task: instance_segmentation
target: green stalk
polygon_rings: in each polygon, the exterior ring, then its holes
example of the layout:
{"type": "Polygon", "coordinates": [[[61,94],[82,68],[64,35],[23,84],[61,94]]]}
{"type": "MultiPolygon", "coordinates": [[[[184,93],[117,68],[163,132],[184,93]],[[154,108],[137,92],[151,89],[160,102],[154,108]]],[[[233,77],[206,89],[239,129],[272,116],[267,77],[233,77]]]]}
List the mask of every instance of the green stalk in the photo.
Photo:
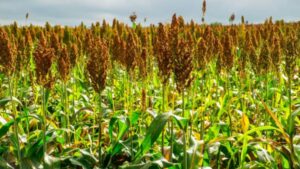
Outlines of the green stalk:
{"type": "Polygon", "coordinates": [[[113,93],[115,85],[114,77],[115,79],[114,75],[115,67],[115,65],[112,60],[112,64],[111,77],[111,87],[110,94],[112,98],[111,97],[112,101],[111,99],[112,103],[112,109],[114,113],[115,111],[115,106],[113,97],[113,93]]]}
{"type": "MultiPolygon", "coordinates": [[[[127,92],[126,96],[127,108],[129,116],[131,115],[131,97],[130,99],[131,93],[131,83],[132,79],[131,81],[131,76],[129,72],[127,70],[126,76],[127,74],[127,85],[126,85],[127,87],[126,92],[127,92]]],[[[130,153],[132,158],[134,158],[133,149],[133,138],[132,125],[130,122],[129,131],[129,136],[131,137],[130,142],[130,153]]]]}
{"type": "MultiPolygon", "coordinates": [[[[74,116],[76,112],[75,111],[75,102],[76,98],[75,98],[77,93],[77,89],[75,75],[76,73],[74,69],[73,71],[73,81],[72,88],[73,86],[72,94],[73,92],[72,102],[73,110],[73,114],[74,116]]],[[[77,120],[77,116],[75,116],[76,118],[76,122],[77,120]]]]}
{"type": "MultiPolygon", "coordinates": [[[[170,141],[170,159],[171,163],[173,161],[172,157],[173,153],[173,145],[174,131],[174,126],[173,121],[171,118],[170,127],[170,133],[171,131],[170,136],[171,134],[170,138],[171,136],[170,141]]],[[[173,95],[172,100],[172,110],[174,110],[175,106],[175,98],[173,94],[172,97],[173,95]]]]}
{"type": "MultiPolygon", "coordinates": [[[[165,113],[165,84],[163,84],[162,89],[162,113],[165,113]]],[[[161,145],[161,153],[163,157],[164,155],[164,141],[165,129],[163,126],[162,133],[162,138],[161,142],[162,140],[161,145]]]]}
{"type": "Polygon", "coordinates": [[[196,86],[196,81],[195,81],[193,86],[192,89],[192,112],[191,116],[190,129],[189,138],[191,138],[193,133],[193,127],[194,113],[195,99],[195,97],[196,89],[195,89],[197,85],[196,86]]]}
{"type": "MultiPolygon", "coordinates": [[[[225,95],[228,94],[229,95],[230,86],[229,81],[229,76],[227,71],[226,76],[226,90],[225,95]]],[[[231,116],[230,109],[228,111],[229,121],[230,133],[230,137],[232,134],[232,120],[231,116]]]]}
{"type": "MultiPolygon", "coordinates": [[[[201,124],[201,134],[200,139],[203,140],[204,140],[204,121],[205,117],[204,119],[205,113],[204,115],[204,110],[202,111],[201,124]]],[[[200,93],[202,97],[202,95],[204,90],[203,91],[205,79],[204,78],[206,77],[204,77],[201,84],[202,84],[200,91],[201,89],[200,93]]]]}
{"type": "Polygon", "coordinates": [[[266,83],[265,81],[266,85],[265,83],[266,87],[266,98],[267,100],[265,101],[268,101],[268,94],[269,96],[268,85],[269,81],[268,76],[268,72],[266,72],[266,83]]]}
{"type": "MultiPolygon", "coordinates": [[[[183,133],[183,137],[184,151],[183,149],[184,153],[183,151],[184,155],[183,160],[184,160],[183,163],[183,169],[187,169],[187,154],[186,149],[187,149],[186,134],[186,129],[185,127],[183,133]]],[[[184,91],[182,91],[182,117],[185,117],[185,108],[184,95],[184,91]]]]}
{"type": "MultiPolygon", "coordinates": [[[[292,105],[291,90],[291,76],[289,72],[288,77],[288,88],[289,92],[288,90],[289,95],[288,93],[289,101],[289,116],[291,119],[292,111],[292,105]]],[[[295,150],[294,152],[293,138],[293,134],[289,134],[290,146],[291,151],[290,164],[291,166],[289,167],[293,168],[294,166],[293,158],[294,156],[295,150]]]]}
{"type": "Polygon", "coordinates": [[[12,84],[11,84],[13,80],[12,81],[13,77],[13,74],[12,76],[12,80],[9,76],[8,78],[9,84],[9,89],[10,97],[12,105],[13,114],[14,120],[14,134],[16,138],[17,143],[16,147],[17,145],[17,160],[20,166],[20,169],[24,168],[22,166],[22,162],[20,146],[19,139],[18,134],[19,136],[18,130],[17,113],[17,111],[15,105],[13,101],[13,93],[12,84]]]}
{"type": "Polygon", "coordinates": [[[43,147],[43,167],[46,168],[46,162],[45,160],[47,148],[46,137],[46,113],[45,106],[46,108],[45,103],[45,89],[42,85],[42,111],[43,123],[42,127],[43,135],[43,144],[44,142],[43,147]]]}
{"type": "Polygon", "coordinates": [[[69,129],[70,124],[69,119],[69,113],[68,108],[69,110],[68,103],[68,99],[67,86],[65,82],[63,82],[63,91],[64,109],[66,120],[66,126],[67,130],[66,137],[66,142],[69,143],[70,143],[69,131],[70,127],[69,129]]]}
{"type": "Polygon", "coordinates": [[[98,122],[99,126],[99,138],[98,136],[99,147],[98,151],[99,157],[99,166],[101,169],[102,159],[102,145],[101,141],[102,139],[102,110],[103,112],[101,102],[102,99],[101,92],[99,94],[99,111],[98,116],[99,124],[98,122]]]}

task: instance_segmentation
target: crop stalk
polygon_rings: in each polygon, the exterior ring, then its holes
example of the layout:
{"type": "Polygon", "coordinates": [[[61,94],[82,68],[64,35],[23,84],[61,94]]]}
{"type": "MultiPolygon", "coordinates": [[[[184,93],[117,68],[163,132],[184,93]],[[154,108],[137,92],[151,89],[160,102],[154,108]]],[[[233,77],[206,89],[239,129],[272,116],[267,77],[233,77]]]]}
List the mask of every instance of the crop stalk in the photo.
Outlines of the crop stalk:
{"type": "Polygon", "coordinates": [[[17,160],[19,164],[20,168],[21,169],[23,168],[22,165],[21,151],[20,148],[18,128],[17,115],[18,115],[17,112],[13,99],[13,91],[12,84],[10,84],[14,81],[12,80],[13,78],[13,74],[11,79],[9,76],[8,78],[10,98],[11,100],[13,113],[14,123],[14,134],[16,138],[17,146],[16,144],[17,148],[17,160]]]}
{"type": "MultiPolygon", "coordinates": [[[[291,79],[291,75],[292,74],[288,73],[288,88],[289,92],[288,90],[289,107],[289,118],[293,118],[291,117],[292,115],[292,100],[291,87],[292,89],[291,82],[292,84],[291,79]]],[[[293,168],[294,167],[294,163],[293,160],[295,152],[294,150],[293,139],[293,135],[294,135],[292,132],[290,135],[289,133],[290,147],[291,151],[290,164],[291,166],[289,167],[293,168]]]]}
{"type": "Polygon", "coordinates": [[[99,126],[98,125],[99,129],[99,135],[98,139],[99,147],[98,151],[99,157],[99,166],[101,169],[102,161],[102,146],[101,142],[102,138],[102,113],[103,109],[101,103],[102,103],[102,99],[101,92],[99,94],[99,111],[98,116],[99,124],[98,122],[99,126]]]}
{"type": "Polygon", "coordinates": [[[46,137],[46,113],[45,106],[46,108],[45,104],[46,100],[45,102],[45,89],[46,88],[42,87],[42,111],[43,123],[42,127],[43,135],[43,144],[44,142],[43,147],[43,167],[46,168],[46,162],[45,160],[47,148],[46,137]]]}
{"type": "MultiPolygon", "coordinates": [[[[163,84],[162,89],[162,113],[165,113],[165,84],[163,84]]],[[[163,126],[162,133],[162,138],[161,142],[162,140],[161,145],[161,153],[163,157],[164,155],[164,141],[165,133],[165,129],[163,126]]]]}
{"type": "MultiPolygon", "coordinates": [[[[183,131],[183,141],[184,147],[183,152],[184,154],[183,161],[184,159],[183,164],[183,169],[187,169],[187,154],[186,150],[187,150],[186,133],[186,128],[184,128],[183,131]]],[[[185,109],[184,94],[184,89],[182,92],[182,117],[185,117],[185,109]]]]}

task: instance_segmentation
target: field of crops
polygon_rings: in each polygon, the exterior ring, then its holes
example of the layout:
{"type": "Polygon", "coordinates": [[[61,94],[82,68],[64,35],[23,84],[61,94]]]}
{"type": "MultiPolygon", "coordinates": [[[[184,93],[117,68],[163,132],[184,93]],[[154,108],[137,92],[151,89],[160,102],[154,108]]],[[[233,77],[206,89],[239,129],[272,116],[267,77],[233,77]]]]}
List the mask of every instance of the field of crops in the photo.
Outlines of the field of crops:
{"type": "Polygon", "coordinates": [[[246,23],[243,18],[240,24],[218,25],[199,24],[192,21],[186,22],[182,17],[173,15],[172,22],[144,27],[135,23],[136,15],[131,15],[132,25],[128,26],[116,20],[110,25],[104,21],[87,26],[83,24],[73,27],[52,26],[47,22],[44,27],[34,25],[20,26],[14,24],[0,27],[0,168],[55,168],[85,169],[102,168],[124,168],[128,169],[143,168],[181,168],[186,169],[209,168],[272,168],[277,169],[300,168],[300,26],[300,22],[287,23],[283,21],[272,21],[272,17],[263,23],[254,25],[246,23]]]}

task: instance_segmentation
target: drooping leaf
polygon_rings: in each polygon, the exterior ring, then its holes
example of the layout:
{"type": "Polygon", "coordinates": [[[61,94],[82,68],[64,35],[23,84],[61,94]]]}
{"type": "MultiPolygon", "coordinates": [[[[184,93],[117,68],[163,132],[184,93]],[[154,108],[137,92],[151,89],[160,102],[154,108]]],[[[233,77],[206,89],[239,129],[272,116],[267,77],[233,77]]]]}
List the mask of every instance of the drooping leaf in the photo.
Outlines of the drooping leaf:
{"type": "Polygon", "coordinates": [[[136,154],[134,159],[136,160],[140,158],[142,156],[148,151],[149,151],[153,144],[157,139],[161,133],[165,125],[169,119],[171,115],[170,113],[164,113],[155,117],[155,118],[150,125],[146,133],[146,135],[139,148],[136,154]]]}
{"type": "Polygon", "coordinates": [[[244,113],[242,114],[241,123],[242,129],[245,134],[248,130],[249,128],[249,120],[246,114],[244,113]]]}
{"type": "Polygon", "coordinates": [[[9,130],[10,127],[14,124],[14,120],[12,120],[8,122],[0,128],[0,138],[4,136],[9,130]]]}
{"type": "Polygon", "coordinates": [[[0,101],[0,106],[4,106],[8,103],[12,101],[17,103],[22,106],[23,106],[22,102],[18,99],[15,97],[9,98],[11,97],[4,97],[6,98],[2,98],[0,101]]]}

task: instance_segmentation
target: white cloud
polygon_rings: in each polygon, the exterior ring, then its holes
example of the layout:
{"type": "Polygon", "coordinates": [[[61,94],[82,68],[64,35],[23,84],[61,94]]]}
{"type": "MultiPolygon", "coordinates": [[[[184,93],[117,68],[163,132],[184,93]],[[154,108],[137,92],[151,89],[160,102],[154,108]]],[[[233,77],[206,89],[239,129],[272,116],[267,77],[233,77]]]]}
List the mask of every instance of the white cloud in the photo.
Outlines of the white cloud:
{"type": "MultiPolygon", "coordinates": [[[[138,21],[142,22],[145,16],[149,22],[153,23],[170,21],[173,13],[184,16],[186,20],[194,19],[196,21],[200,21],[201,17],[202,0],[62,0],[31,0],[27,1],[21,0],[10,0],[8,1],[0,0],[0,24],[5,24],[13,22],[15,20],[23,24],[25,20],[25,15],[28,11],[30,13],[30,17],[29,21],[35,24],[40,24],[48,21],[53,24],[60,24],[75,25],[83,21],[88,24],[94,21],[100,21],[103,19],[110,20],[116,18],[124,22],[129,23],[128,17],[134,10],[138,15],[138,21]]],[[[251,22],[263,22],[267,17],[271,16],[275,19],[300,20],[300,0],[207,0],[207,11],[206,20],[209,22],[214,22],[216,21],[226,23],[228,22],[228,18],[232,13],[236,14],[237,18],[243,15],[251,22]]]]}

